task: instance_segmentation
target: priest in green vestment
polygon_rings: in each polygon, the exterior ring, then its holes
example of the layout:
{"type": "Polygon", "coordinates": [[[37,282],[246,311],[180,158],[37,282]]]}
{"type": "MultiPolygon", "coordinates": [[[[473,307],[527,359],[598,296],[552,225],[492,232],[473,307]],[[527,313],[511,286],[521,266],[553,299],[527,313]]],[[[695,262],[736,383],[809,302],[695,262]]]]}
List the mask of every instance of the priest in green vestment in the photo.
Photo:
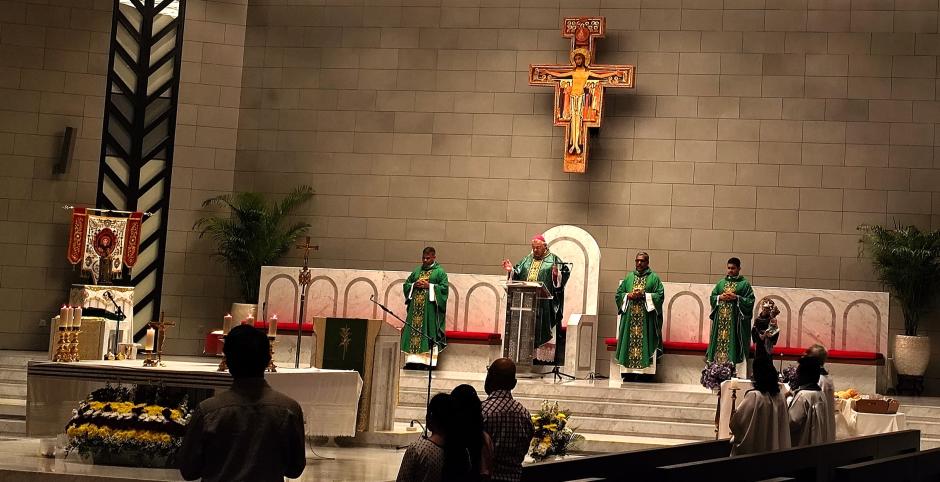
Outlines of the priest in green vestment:
{"type": "MultiPolygon", "coordinates": [[[[559,332],[562,326],[564,303],[564,288],[570,276],[570,268],[558,256],[550,252],[543,235],[536,235],[531,242],[532,252],[513,266],[508,259],[504,259],[502,263],[503,268],[510,273],[513,280],[518,281],[542,282],[553,298],[539,301],[539,314],[535,328],[534,347],[538,348],[552,340],[559,332]]],[[[555,344],[558,348],[564,345],[564,341],[558,339],[555,344]]],[[[539,358],[543,361],[552,361],[558,357],[553,355],[551,360],[539,358]]]]}
{"type": "Polygon", "coordinates": [[[755,299],[754,291],[747,279],[740,275],[741,261],[733,256],[727,263],[727,275],[716,284],[710,296],[711,311],[710,318],[712,320],[709,343],[705,361],[730,362],[736,365],[745,361],[750,346],[751,321],[755,299]]]}
{"type": "Polygon", "coordinates": [[[426,247],[422,254],[422,264],[414,270],[406,280],[403,286],[405,301],[407,308],[407,323],[402,327],[401,349],[405,354],[405,364],[430,366],[433,361],[436,365],[437,352],[446,346],[445,319],[448,291],[448,280],[446,272],[436,261],[436,253],[434,247],[426,247]],[[429,338],[434,340],[435,348],[432,361],[429,338]]]}
{"type": "Polygon", "coordinates": [[[640,251],[635,258],[635,270],[629,273],[621,283],[615,297],[619,314],[618,341],[615,356],[618,363],[628,369],[644,369],[651,365],[657,353],[662,351],[662,338],[664,287],[659,276],[649,268],[649,254],[640,251]]]}

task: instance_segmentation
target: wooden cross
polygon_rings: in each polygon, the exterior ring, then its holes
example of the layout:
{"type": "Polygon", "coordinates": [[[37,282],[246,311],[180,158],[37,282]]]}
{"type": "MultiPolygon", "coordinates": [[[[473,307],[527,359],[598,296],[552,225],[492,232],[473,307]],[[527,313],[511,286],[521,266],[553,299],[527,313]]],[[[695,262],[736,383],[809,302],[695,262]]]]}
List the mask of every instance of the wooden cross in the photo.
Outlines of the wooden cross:
{"type": "Polygon", "coordinates": [[[562,23],[562,37],[571,39],[570,64],[562,65],[534,64],[529,67],[529,85],[552,86],[554,90],[554,126],[565,126],[564,173],[585,173],[588,159],[588,127],[600,127],[602,118],[604,91],[605,87],[624,88],[634,88],[634,65],[594,65],[595,50],[594,40],[605,36],[606,22],[605,17],[566,17],[562,23]]]}
{"type": "Polygon", "coordinates": [[[155,327],[157,330],[157,359],[162,361],[162,354],[164,350],[165,342],[166,328],[176,326],[175,322],[165,320],[165,312],[161,311],[160,317],[160,321],[158,322],[151,321],[148,325],[155,327]]]}

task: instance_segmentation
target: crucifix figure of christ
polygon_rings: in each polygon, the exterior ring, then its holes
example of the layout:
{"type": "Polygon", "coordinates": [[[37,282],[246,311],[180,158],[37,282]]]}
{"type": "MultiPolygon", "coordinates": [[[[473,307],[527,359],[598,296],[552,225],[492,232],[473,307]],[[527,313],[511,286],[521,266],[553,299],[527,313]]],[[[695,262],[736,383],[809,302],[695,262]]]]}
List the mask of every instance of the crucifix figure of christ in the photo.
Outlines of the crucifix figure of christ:
{"type": "Polygon", "coordinates": [[[604,17],[564,18],[562,25],[562,37],[571,38],[570,65],[553,65],[543,64],[529,65],[529,85],[550,86],[554,87],[554,126],[565,126],[564,172],[585,173],[588,157],[588,128],[601,126],[604,92],[605,87],[634,88],[634,65],[594,65],[595,50],[594,40],[605,36],[606,21],[604,17]]]}
{"type": "Polygon", "coordinates": [[[303,326],[303,322],[305,318],[306,306],[306,299],[307,287],[312,283],[312,277],[309,268],[309,254],[310,250],[318,250],[318,245],[310,245],[310,236],[306,236],[304,244],[295,245],[296,249],[304,249],[304,259],[303,266],[299,273],[300,297],[300,304],[297,322],[298,327],[295,356],[295,368],[299,368],[303,326]]]}

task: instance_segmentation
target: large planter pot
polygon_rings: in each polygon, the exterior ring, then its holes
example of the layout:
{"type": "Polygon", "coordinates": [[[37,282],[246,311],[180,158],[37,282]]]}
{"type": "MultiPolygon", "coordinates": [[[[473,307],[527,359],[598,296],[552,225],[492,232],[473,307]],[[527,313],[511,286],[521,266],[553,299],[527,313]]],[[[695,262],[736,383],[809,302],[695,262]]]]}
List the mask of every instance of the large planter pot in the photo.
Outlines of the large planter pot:
{"type": "Polygon", "coordinates": [[[928,336],[918,336],[896,335],[894,342],[894,364],[899,375],[923,376],[926,371],[929,362],[930,354],[930,340],[928,336]]]}
{"type": "Polygon", "coordinates": [[[257,320],[257,304],[233,303],[231,307],[230,313],[233,318],[233,322],[236,324],[240,323],[250,315],[257,320]]]}

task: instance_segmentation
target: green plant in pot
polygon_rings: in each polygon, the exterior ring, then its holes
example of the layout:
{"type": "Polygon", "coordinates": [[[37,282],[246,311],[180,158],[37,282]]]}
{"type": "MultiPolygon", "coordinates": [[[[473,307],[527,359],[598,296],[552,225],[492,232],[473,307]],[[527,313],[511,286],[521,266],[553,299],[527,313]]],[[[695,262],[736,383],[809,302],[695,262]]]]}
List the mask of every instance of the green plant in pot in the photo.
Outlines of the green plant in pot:
{"type": "Polygon", "coordinates": [[[262,193],[245,192],[222,195],[205,200],[202,207],[222,208],[224,212],[205,216],[194,223],[194,229],[199,231],[200,238],[208,237],[216,243],[216,253],[237,277],[243,303],[233,303],[231,314],[236,322],[243,320],[250,314],[256,316],[261,270],[262,266],[274,264],[278,259],[289,251],[298,238],[311,226],[302,222],[288,223],[288,216],[312,198],[314,191],[310,186],[303,185],[294,189],[279,200],[269,200],[262,193]]]}
{"type": "Polygon", "coordinates": [[[930,355],[929,337],[917,335],[919,322],[924,314],[930,309],[933,297],[940,282],[940,231],[920,231],[917,227],[896,225],[893,229],[876,225],[863,225],[858,228],[862,233],[860,254],[869,256],[879,279],[891,292],[902,308],[905,327],[904,335],[896,335],[894,343],[894,360],[898,374],[920,376],[925,373],[930,355]]]}

